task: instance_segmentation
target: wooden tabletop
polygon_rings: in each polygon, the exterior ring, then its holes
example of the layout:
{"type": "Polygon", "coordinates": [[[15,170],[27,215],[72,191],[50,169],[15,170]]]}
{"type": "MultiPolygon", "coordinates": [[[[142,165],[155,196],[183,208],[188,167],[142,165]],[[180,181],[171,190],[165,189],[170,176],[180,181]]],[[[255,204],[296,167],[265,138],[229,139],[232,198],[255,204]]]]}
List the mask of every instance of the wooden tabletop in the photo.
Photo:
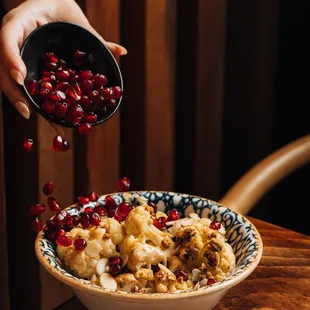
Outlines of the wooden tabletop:
{"type": "MultiPolygon", "coordinates": [[[[271,310],[310,310],[310,237],[252,218],[249,218],[259,231],[262,237],[264,245],[263,255],[260,263],[253,273],[245,280],[230,290],[224,297],[214,310],[244,310],[251,309],[256,310],[260,309],[271,310]]],[[[75,297],[57,308],[57,310],[86,310],[75,297]]]]}

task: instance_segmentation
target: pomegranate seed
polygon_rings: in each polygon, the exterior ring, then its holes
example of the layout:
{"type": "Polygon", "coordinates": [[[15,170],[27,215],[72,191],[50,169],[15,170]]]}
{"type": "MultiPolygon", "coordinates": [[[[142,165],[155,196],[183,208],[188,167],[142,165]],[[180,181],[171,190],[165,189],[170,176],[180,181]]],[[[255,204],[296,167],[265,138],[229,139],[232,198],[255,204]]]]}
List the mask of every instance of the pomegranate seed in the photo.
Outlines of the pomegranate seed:
{"type": "Polygon", "coordinates": [[[92,91],[93,89],[93,85],[91,81],[89,80],[83,80],[81,84],[80,85],[81,90],[85,93],[88,93],[92,91]]]}
{"type": "Polygon", "coordinates": [[[93,123],[97,121],[97,115],[95,113],[91,112],[86,114],[85,113],[83,120],[84,121],[89,123],[93,123]]]}
{"type": "Polygon", "coordinates": [[[78,128],[78,132],[81,134],[87,134],[91,133],[92,129],[92,126],[88,123],[82,123],[84,124],[80,124],[78,128]]]}
{"type": "Polygon", "coordinates": [[[92,213],[90,216],[90,224],[94,225],[95,226],[99,226],[100,222],[100,218],[99,214],[95,213],[92,213]]]}
{"type": "Polygon", "coordinates": [[[111,89],[113,93],[113,98],[115,99],[119,99],[122,95],[122,91],[120,87],[118,86],[113,86],[111,89]]]}
{"type": "Polygon", "coordinates": [[[67,99],[66,98],[66,97],[65,93],[59,90],[55,92],[57,93],[56,94],[63,100],[67,99]]]}
{"type": "Polygon", "coordinates": [[[100,206],[96,206],[94,209],[94,213],[100,214],[98,215],[100,216],[106,216],[106,209],[105,211],[104,207],[100,206]]]}
{"type": "Polygon", "coordinates": [[[78,204],[81,206],[83,206],[89,203],[89,198],[84,196],[80,196],[78,199],[78,204]]]}
{"type": "Polygon", "coordinates": [[[108,100],[107,99],[107,103],[108,107],[113,109],[117,106],[117,102],[114,98],[112,98],[108,100]]]}
{"type": "Polygon", "coordinates": [[[91,79],[93,75],[91,71],[89,70],[82,70],[81,72],[80,70],[79,77],[79,81],[88,80],[90,80],[91,79]]]}
{"type": "Polygon", "coordinates": [[[178,210],[177,209],[173,209],[169,211],[168,214],[168,221],[175,221],[180,219],[180,214],[178,210]]]}
{"type": "Polygon", "coordinates": [[[33,140],[31,139],[25,139],[23,143],[23,148],[26,149],[24,150],[28,152],[32,151],[33,145],[33,140]]]}
{"type": "Polygon", "coordinates": [[[70,231],[73,227],[73,220],[70,214],[67,214],[69,215],[65,218],[64,223],[64,227],[66,231],[70,231]]]}
{"type": "Polygon", "coordinates": [[[105,197],[106,208],[107,207],[109,209],[116,209],[117,207],[117,205],[114,199],[109,195],[105,197]]]}
{"type": "Polygon", "coordinates": [[[41,84],[43,88],[50,90],[51,90],[53,89],[53,85],[49,82],[44,82],[41,84]]]}
{"type": "Polygon", "coordinates": [[[120,191],[128,191],[130,187],[130,180],[128,178],[124,177],[118,182],[118,187],[120,191]]]}
{"type": "Polygon", "coordinates": [[[58,229],[57,234],[57,236],[65,236],[66,232],[64,229],[58,229]]]}
{"type": "Polygon", "coordinates": [[[97,90],[92,90],[92,91],[88,93],[88,95],[91,101],[92,99],[92,102],[94,98],[98,96],[98,94],[99,94],[97,90]]]}
{"type": "Polygon", "coordinates": [[[42,70],[41,72],[41,76],[44,77],[49,77],[54,74],[53,72],[45,70],[42,70]]]}
{"type": "Polygon", "coordinates": [[[76,226],[80,223],[80,219],[78,215],[72,215],[71,218],[72,216],[73,225],[76,226]]]}
{"type": "Polygon", "coordinates": [[[72,86],[77,94],[77,95],[81,96],[82,95],[82,91],[79,84],[77,83],[76,83],[72,86]]]}
{"type": "Polygon", "coordinates": [[[50,91],[47,89],[41,88],[38,92],[39,97],[42,99],[46,97],[49,93],[50,91]]]}
{"type": "Polygon", "coordinates": [[[55,116],[60,119],[64,118],[68,110],[68,104],[65,102],[59,102],[55,104],[55,116]]]}
{"type": "Polygon", "coordinates": [[[102,95],[104,98],[104,99],[108,100],[113,98],[113,91],[109,88],[104,88],[100,90],[101,97],[102,95]]]}
{"type": "Polygon", "coordinates": [[[85,111],[91,111],[91,106],[92,108],[91,101],[88,97],[89,96],[83,95],[79,101],[79,104],[83,107],[85,111]]]}
{"type": "Polygon", "coordinates": [[[177,269],[174,273],[177,279],[181,277],[181,279],[182,277],[184,281],[187,281],[188,279],[188,275],[183,271],[179,269],[177,269]]]}
{"type": "MultiPolygon", "coordinates": [[[[56,92],[52,91],[47,94],[47,99],[50,99],[48,100],[55,102],[53,103],[58,102],[62,99],[59,94],[59,91],[56,92]]],[[[65,99],[64,97],[63,99],[65,99]]]]}
{"type": "Polygon", "coordinates": [[[147,205],[148,203],[148,207],[149,206],[153,208],[154,212],[157,212],[157,205],[152,202],[148,201],[147,205]]]}
{"type": "Polygon", "coordinates": [[[46,223],[46,225],[49,230],[50,231],[51,231],[55,232],[58,228],[59,226],[54,222],[56,221],[51,220],[47,220],[46,223]]]}
{"type": "Polygon", "coordinates": [[[38,89],[38,85],[36,81],[35,80],[31,80],[26,83],[26,88],[30,95],[33,96],[37,93],[38,89]]]}
{"type": "Polygon", "coordinates": [[[82,51],[77,49],[78,50],[74,51],[73,56],[75,60],[78,60],[85,59],[87,55],[86,53],[82,51]]]}
{"type": "Polygon", "coordinates": [[[115,212],[118,215],[125,219],[133,208],[130,204],[126,202],[122,202],[117,208],[115,212]]]}
{"type": "Polygon", "coordinates": [[[63,211],[58,212],[53,219],[53,220],[56,224],[59,227],[63,225],[64,223],[64,221],[67,216],[67,212],[65,210],[61,210],[63,211]]]}
{"type": "Polygon", "coordinates": [[[53,114],[55,111],[55,103],[50,100],[45,100],[42,106],[42,109],[48,114],[53,114]]]}
{"type": "Polygon", "coordinates": [[[221,227],[221,223],[217,221],[212,221],[209,226],[210,229],[215,230],[219,230],[221,227]]]}
{"type": "Polygon", "coordinates": [[[155,219],[157,218],[153,219],[153,225],[160,230],[162,230],[164,227],[167,221],[168,220],[164,217],[159,217],[161,218],[155,219]]]}
{"type": "Polygon", "coordinates": [[[117,211],[115,210],[114,210],[109,213],[113,214],[112,213],[114,214],[110,216],[112,217],[119,222],[121,222],[125,219],[123,217],[115,213],[117,211]]]}
{"type": "Polygon", "coordinates": [[[57,236],[56,232],[49,232],[47,235],[47,239],[52,242],[55,242],[57,236]]]}
{"type": "Polygon", "coordinates": [[[90,224],[90,218],[88,214],[84,213],[82,213],[81,216],[80,222],[83,228],[84,229],[88,228],[90,224]]]}
{"type": "Polygon", "coordinates": [[[44,65],[45,69],[52,71],[56,72],[54,71],[56,71],[58,67],[57,63],[47,61],[43,63],[45,64],[44,65]]]}
{"type": "Polygon", "coordinates": [[[120,257],[114,256],[112,256],[108,258],[108,262],[109,266],[114,265],[121,265],[122,263],[122,261],[120,257]]]}
{"type": "Polygon", "coordinates": [[[70,85],[68,82],[62,81],[64,82],[58,82],[55,86],[55,91],[60,91],[65,92],[67,88],[68,89],[70,85]]]}
{"type": "Polygon", "coordinates": [[[36,218],[32,220],[31,225],[32,229],[37,233],[39,233],[41,231],[42,227],[42,226],[38,218],[36,218]]]}
{"type": "Polygon", "coordinates": [[[87,241],[85,239],[79,238],[80,239],[76,239],[74,242],[74,246],[76,251],[83,251],[87,246],[87,241]]]}
{"type": "Polygon", "coordinates": [[[53,142],[53,148],[55,152],[63,151],[64,152],[68,150],[70,146],[70,145],[68,141],[63,139],[60,135],[58,135],[54,137],[53,142]]]}
{"type": "Polygon", "coordinates": [[[210,278],[209,280],[208,278],[207,285],[211,285],[216,283],[216,281],[214,279],[210,278]]]}
{"type": "Polygon", "coordinates": [[[55,74],[58,81],[68,81],[70,77],[70,75],[69,71],[63,70],[59,70],[59,68],[56,72],[56,74],[55,74]]]}
{"type": "Polygon", "coordinates": [[[60,211],[60,207],[58,202],[57,201],[54,197],[48,197],[47,201],[48,203],[48,205],[51,211],[55,213],[59,212],[60,211]]]}
{"type": "Polygon", "coordinates": [[[41,214],[45,211],[45,205],[43,204],[38,204],[30,206],[29,211],[30,214],[34,216],[37,216],[41,214]]]}
{"type": "Polygon", "coordinates": [[[50,181],[48,182],[45,184],[44,183],[43,189],[43,193],[48,196],[49,195],[51,195],[55,187],[55,185],[50,181]]]}
{"type": "Polygon", "coordinates": [[[57,236],[56,241],[56,242],[59,246],[63,246],[66,247],[72,245],[73,242],[72,239],[64,235],[65,236],[57,236]]]}
{"type": "Polygon", "coordinates": [[[109,268],[109,273],[113,276],[117,276],[122,270],[121,266],[119,265],[111,265],[109,268]]]}
{"type": "Polygon", "coordinates": [[[88,195],[89,200],[92,202],[96,202],[98,199],[98,194],[97,196],[96,192],[92,191],[94,192],[90,192],[88,195]]]}
{"type": "Polygon", "coordinates": [[[75,90],[72,86],[68,88],[65,93],[67,98],[71,99],[72,100],[77,101],[81,99],[81,98],[76,92],[75,90]]]}
{"type": "Polygon", "coordinates": [[[70,143],[66,140],[64,140],[63,143],[61,150],[63,152],[64,152],[68,151],[70,147],[70,143]]]}
{"type": "Polygon", "coordinates": [[[84,66],[84,60],[74,60],[73,63],[75,67],[80,68],[84,66]]]}
{"type": "Polygon", "coordinates": [[[55,54],[51,52],[47,52],[45,55],[44,59],[49,62],[57,64],[58,62],[58,58],[55,54]]]}
{"type": "Polygon", "coordinates": [[[55,76],[51,74],[51,75],[46,77],[42,77],[42,78],[39,82],[43,88],[43,84],[46,83],[51,83],[55,81],[56,79],[56,77],[55,76]]]}
{"type": "Polygon", "coordinates": [[[78,104],[75,104],[77,105],[71,107],[71,108],[68,112],[66,116],[66,120],[74,125],[78,125],[81,121],[84,116],[84,112],[82,107],[78,104]]]}
{"type": "Polygon", "coordinates": [[[87,207],[84,209],[84,213],[88,214],[92,214],[94,211],[92,207],[87,207]]]}
{"type": "Polygon", "coordinates": [[[106,77],[107,76],[105,76],[101,74],[95,74],[93,77],[94,84],[98,87],[104,86],[106,85],[108,81],[106,77]]]}
{"type": "Polygon", "coordinates": [[[92,102],[95,104],[100,105],[104,103],[104,98],[98,94],[98,95],[92,98],[92,102]]]}

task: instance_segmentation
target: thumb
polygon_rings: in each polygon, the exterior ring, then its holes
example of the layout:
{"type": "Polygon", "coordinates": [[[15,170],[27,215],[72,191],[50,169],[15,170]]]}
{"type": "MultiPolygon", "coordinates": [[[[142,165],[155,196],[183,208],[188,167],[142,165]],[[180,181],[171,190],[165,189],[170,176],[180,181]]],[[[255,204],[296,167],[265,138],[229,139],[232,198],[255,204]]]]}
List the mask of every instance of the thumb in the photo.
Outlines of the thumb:
{"type": "Polygon", "coordinates": [[[18,84],[23,85],[27,72],[26,67],[20,55],[20,50],[19,46],[22,42],[23,38],[23,30],[20,24],[12,22],[7,22],[1,30],[0,34],[1,50],[3,62],[8,71],[12,77],[18,84]]]}

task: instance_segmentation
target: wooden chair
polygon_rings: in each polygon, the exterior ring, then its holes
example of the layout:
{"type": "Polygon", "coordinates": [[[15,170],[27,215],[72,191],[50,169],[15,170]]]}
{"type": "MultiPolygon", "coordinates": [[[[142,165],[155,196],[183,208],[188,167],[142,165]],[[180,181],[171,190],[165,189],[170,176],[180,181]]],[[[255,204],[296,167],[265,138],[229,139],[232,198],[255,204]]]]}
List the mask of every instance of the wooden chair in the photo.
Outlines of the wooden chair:
{"type": "Polygon", "coordinates": [[[298,139],[276,151],[264,159],[247,172],[226,194],[219,202],[224,205],[243,214],[247,214],[260,198],[270,189],[289,174],[299,168],[309,163],[310,163],[310,134],[298,139]]]}

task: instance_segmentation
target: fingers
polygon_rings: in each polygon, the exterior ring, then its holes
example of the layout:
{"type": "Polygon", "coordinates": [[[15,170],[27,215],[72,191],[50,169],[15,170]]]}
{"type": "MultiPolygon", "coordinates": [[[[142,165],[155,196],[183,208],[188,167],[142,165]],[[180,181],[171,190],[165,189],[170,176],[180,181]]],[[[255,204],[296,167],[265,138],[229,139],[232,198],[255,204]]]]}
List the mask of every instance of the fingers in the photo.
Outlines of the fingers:
{"type": "Polygon", "coordinates": [[[0,79],[0,88],[8,98],[9,100],[18,111],[25,119],[29,119],[30,117],[31,110],[27,101],[23,95],[19,87],[13,80],[10,76],[8,72],[4,69],[2,62],[0,65],[0,70],[1,74],[0,79]]]}
{"type": "Polygon", "coordinates": [[[24,31],[21,24],[17,23],[13,21],[8,21],[1,30],[0,35],[1,54],[2,62],[11,76],[19,85],[23,85],[26,74],[26,68],[24,63],[20,55],[20,51],[19,46],[23,39],[23,35],[24,31]]]}

